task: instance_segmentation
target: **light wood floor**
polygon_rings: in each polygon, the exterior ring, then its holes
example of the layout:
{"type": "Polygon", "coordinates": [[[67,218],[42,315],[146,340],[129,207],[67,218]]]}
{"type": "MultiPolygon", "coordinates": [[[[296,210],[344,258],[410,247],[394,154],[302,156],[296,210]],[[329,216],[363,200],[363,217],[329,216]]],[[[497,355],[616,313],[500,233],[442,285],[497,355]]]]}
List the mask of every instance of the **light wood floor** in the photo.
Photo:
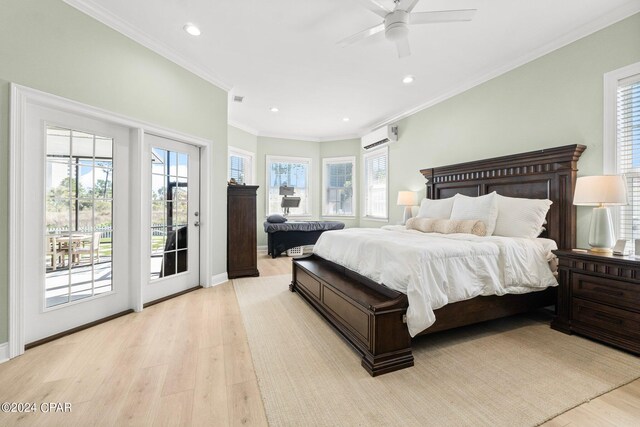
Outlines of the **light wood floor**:
{"type": "MultiPolygon", "coordinates": [[[[0,426],[25,425],[31,426],[150,425],[201,425],[214,426],[237,425],[266,425],[266,418],[233,286],[229,282],[213,288],[199,290],[109,322],[27,351],[24,355],[0,365],[0,402],[72,402],[71,413],[32,413],[22,414],[0,413],[0,426]]],[[[544,425],[549,427],[570,426],[609,426],[640,425],[640,379],[561,415],[544,425]]],[[[290,258],[284,257],[273,260],[262,253],[259,257],[259,270],[263,276],[291,273],[290,258]]]]}

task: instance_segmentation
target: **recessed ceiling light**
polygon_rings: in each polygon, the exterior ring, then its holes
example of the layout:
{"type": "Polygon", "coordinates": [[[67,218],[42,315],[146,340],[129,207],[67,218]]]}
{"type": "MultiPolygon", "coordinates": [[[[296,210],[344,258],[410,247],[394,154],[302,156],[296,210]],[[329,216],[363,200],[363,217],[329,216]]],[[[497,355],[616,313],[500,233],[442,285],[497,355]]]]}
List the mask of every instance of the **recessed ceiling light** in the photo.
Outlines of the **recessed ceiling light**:
{"type": "Polygon", "coordinates": [[[409,84],[413,83],[415,78],[411,75],[406,75],[402,80],[403,83],[405,84],[409,84]]]}
{"type": "Polygon", "coordinates": [[[341,120],[343,120],[343,122],[349,122],[350,118],[349,117],[345,117],[341,120]]]}
{"type": "Polygon", "coordinates": [[[278,108],[274,106],[275,107],[271,107],[270,110],[270,111],[275,113],[279,111],[279,109],[278,108]]]}
{"type": "Polygon", "coordinates": [[[183,29],[189,34],[193,36],[199,36],[201,33],[200,29],[194,24],[190,23],[188,23],[184,25],[183,29]]]}

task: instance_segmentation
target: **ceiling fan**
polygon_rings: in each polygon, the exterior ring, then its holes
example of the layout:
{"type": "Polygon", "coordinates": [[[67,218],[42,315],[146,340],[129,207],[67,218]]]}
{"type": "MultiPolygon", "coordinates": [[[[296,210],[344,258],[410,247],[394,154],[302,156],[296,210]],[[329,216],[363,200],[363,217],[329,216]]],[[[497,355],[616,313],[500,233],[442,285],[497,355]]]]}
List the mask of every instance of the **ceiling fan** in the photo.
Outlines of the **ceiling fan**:
{"type": "Polygon", "coordinates": [[[420,0],[394,0],[395,7],[392,11],[382,5],[376,0],[356,0],[369,10],[385,19],[379,24],[339,41],[338,44],[345,46],[355,43],[368,37],[383,31],[385,32],[385,37],[396,44],[399,59],[410,55],[410,50],[408,38],[409,25],[439,23],[448,22],[471,21],[477,9],[450,10],[442,11],[420,12],[410,13],[420,0]]]}

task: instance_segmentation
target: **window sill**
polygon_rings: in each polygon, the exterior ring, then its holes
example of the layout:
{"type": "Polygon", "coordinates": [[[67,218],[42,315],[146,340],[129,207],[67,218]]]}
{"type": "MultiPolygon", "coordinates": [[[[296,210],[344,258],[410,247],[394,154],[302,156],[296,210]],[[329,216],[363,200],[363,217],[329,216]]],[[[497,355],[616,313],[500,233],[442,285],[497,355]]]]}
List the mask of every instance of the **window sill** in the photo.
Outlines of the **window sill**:
{"type": "Polygon", "coordinates": [[[365,216],[361,218],[364,220],[379,222],[389,222],[389,220],[388,218],[374,217],[365,216]]]}

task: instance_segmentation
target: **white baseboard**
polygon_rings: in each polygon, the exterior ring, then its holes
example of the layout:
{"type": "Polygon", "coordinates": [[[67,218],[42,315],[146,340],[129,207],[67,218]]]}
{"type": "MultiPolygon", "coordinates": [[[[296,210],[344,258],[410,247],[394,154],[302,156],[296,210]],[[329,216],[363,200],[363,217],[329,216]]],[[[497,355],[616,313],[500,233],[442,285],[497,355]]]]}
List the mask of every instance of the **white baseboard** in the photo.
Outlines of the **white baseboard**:
{"type": "Polygon", "coordinates": [[[210,287],[216,286],[224,283],[228,281],[228,276],[227,272],[225,272],[212,276],[211,281],[211,285],[210,287]]]}
{"type": "Polygon", "coordinates": [[[9,346],[8,342],[6,342],[0,344],[0,364],[9,360],[9,346]]]}
{"type": "Polygon", "coordinates": [[[268,250],[268,246],[266,245],[260,245],[262,246],[257,246],[257,251],[262,252],[266,252],[268,250]]]}

